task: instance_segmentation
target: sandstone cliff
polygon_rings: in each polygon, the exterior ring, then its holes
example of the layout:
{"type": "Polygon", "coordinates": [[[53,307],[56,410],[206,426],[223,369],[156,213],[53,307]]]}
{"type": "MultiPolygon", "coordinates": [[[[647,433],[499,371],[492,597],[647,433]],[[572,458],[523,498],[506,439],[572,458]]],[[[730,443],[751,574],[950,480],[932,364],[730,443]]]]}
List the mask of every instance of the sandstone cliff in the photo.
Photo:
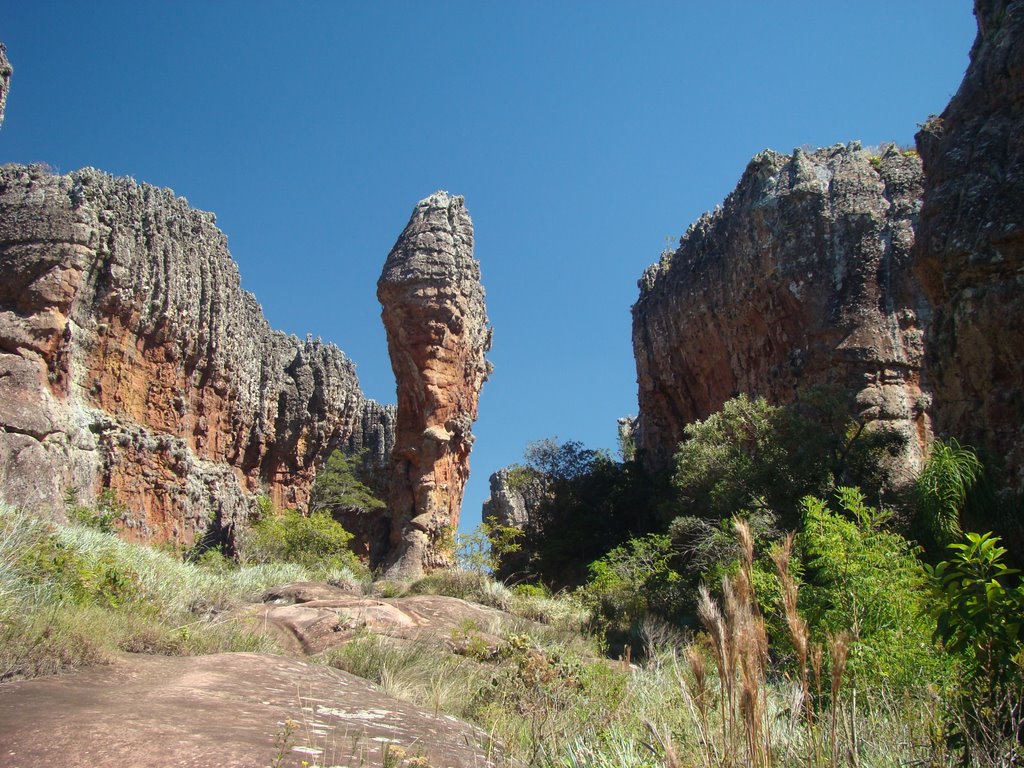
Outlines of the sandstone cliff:
{"type": "Polygon", "coordinates": [[[1024,224],[1024,3],[1020,0],[976,0],[978,31],[967,72],[960,88],[940,117],[929,119],[916,139],[925,168],[925,188],[915,253],[918,274],[934,310],[928,338],[926,368],[935,398],[936,431],[984,449],[990,458],[1005,461],[1010,486],[1024,491],[1024,224]]]}
{"type": "Polygon", "coordinates": [[[388,574],[393,577],[415,577],[425,570],[450,565],[450,550],[445,540],[457,527],[473,439],[471,427],[476,418],[479,393],[490,369],[485,357],[491,341],[478,262],[473,257],[473,227],[462,198],[439,192],[420,202],[388,257],[377,286],[398,393],[396,437],[389,501],[392,525],[388,574]]]}
{"type": "MultiPolygon", "coordinates": [[[[318,464],[334,448],[369,451],[371,464],[386,465],[393,443],[393,410],[363,398],[352,363],[336,347],[271,331],[254,297],[241,289],[237,268],[212,215],[194,210],[171,192],[88,169],[56,177],[37,167],[0,167],[0,369],[0,497],[10,503],[60,515],[68,490],[90,499],[102,488],[112,488],[129,509],[125,524],[129,537],[186,544],[208,529],[225,531],[248,514],[257,494],[268,493],[280,506],[303,506],[318,464]]],[[[346,521],[361,533],[364,553],[380,521],[346,521]]]]}
{"type": "Polygon", "coordinates": [[[920,464],[922,445],[929,429],[921,388],[922,328],[928,311],[911,272],[910,256],[921,193],[921,166],[916,154],[890,146],[872,153],[855,144],[787,155],[766,150],[754,158],[724,205],[692,224],[674,253],[668,253],[639,280],[640,296],[633,309],[633,341],[639,388],[638,450],[649,470],[667,468],[686,424],[716,412],[727,399],[740,393],[760,395],[777,404],[792,401],[805,388],[832,384],[856,394],[857,409],[863,419],[896,431],[907,439],[902,465],[907,475],[920,464]]]}

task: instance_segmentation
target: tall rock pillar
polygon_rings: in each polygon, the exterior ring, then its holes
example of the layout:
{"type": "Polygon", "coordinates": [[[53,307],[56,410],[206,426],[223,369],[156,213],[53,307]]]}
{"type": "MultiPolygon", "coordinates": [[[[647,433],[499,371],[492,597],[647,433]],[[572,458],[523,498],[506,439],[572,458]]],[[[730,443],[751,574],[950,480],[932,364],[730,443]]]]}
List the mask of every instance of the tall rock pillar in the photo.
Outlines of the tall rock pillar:
{"type": "Polygon", "coordinates": [[[7,58],[4,44],[0,42],[0,126],[3,122],[4,113],[11,75],[13,70],[7,58]]]}
{"type": "Polygon", "coordinates": [[[452,565],[448,539],[457,526],[465,486],[469,473],[469,456],[473,440],[471,427],[476,418],[480,390],[491,368],[485,358],[491,340],[478,261],[473,258],[473,227],[462,198],[439,191],[419,203],[387,259],[377,287],[397,388],[398,410],[389,507],[391,518],[391,545],[386,570],[391,578],[414,578],[429,570],[452,565]]]}

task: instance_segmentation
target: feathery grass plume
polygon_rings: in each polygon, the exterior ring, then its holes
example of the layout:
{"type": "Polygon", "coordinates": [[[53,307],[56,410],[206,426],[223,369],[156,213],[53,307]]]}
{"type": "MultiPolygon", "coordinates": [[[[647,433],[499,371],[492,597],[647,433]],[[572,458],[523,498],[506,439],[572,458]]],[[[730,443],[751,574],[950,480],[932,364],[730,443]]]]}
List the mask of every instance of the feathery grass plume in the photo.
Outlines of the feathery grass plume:
{"type": "Polygon", "coordinates": [[[832,700],[830,730],[831,764],[833,768],[837,765],[838,754],[837,743],[837,723],[840,706],[839,694],[848,656],[851,636],[847,630],[836,634],[829,633],[827,638],[829,646],[831,665],[831,690],[832,700]]]}
{"type": "Polygon", "coordinates": [[[700,583],[698,590],[698,601],[697,610],[698,616],[708,635],[708,643],[715,661],[720,683],[720,706],[723,743],[727,743],[732,731],[733,685],[732,686],[733,673],[730,664],[730,642],[722,612],[705,585],[700,583]]]}

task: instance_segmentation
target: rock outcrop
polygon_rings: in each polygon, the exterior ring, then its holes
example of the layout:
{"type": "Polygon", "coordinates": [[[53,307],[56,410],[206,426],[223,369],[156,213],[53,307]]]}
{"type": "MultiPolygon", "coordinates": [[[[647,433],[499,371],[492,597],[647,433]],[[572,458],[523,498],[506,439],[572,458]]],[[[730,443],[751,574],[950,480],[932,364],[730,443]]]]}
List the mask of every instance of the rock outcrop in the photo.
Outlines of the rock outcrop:
{"type": "Polygon", "coordinates": [[[929,119],[916,137],[925,170],[925,189],[915,252],[917,271],[934,311],[928,336],[926,369],[934,394],[936,431],[983,449],[990,458],[1005,462],[1009,486],[1024,491],[1024,203],[1024,40],[1024,3],[1019,0],[976,0],[978,30],[963,83],[941,116],[929,119]]]}
{"type": "Polygon", "coordinates": [[[2,126],[6,104],[7,96],[9,92],[10,85],[10,81],[13,70],[6,55],[6,49],[3,43],[0,41],[0,126],[2,126]]]}
{"type": "Polygon", "coordinates": [[[396,436],[389,504],[391,516],[391,550],[388,572],[391,577],[411,577],[430,569],[451,565],[447,539],[457,527],[473,439],[471,427],[476,418],[479,394],[490,368],[485,356],[491,341],[478,262],[473,258],[473,227],[462,198],[439,192],[420,202],[388,257],[377,286],[398,395],[396,436]]]}
{"type": "MultiPolygon", "coordinates": [[[[15,505],[61,515],[68,491],[89,499],[109,487],[129,509],[123,523],[130,538],[188,544],[198,534],[212,530],[226,533],[253,508],[257,494],[268,494],[280,507],[304,505],[317,467],[331,449],[368,450],[369,465],[386,466],[393,446],[394,411],[362,397],[353,365],[336,347],[308,338],[303,341],[270,329],[254,296],[241,289],[238,271],[212,215],[197,211],[171,192],[88,169],[57,177],[38,167],[0,167],[0,383],[0,498],[15,505]]],[[[366,552],[372,524],[365,523],[362,545],[366,552]]]]}
{"type": "Polygon", "coordinates": [[[718,410],[726,400],[740,393],[763,396],[777,405],[794,400],[802,390],[816,386],[836,386],[856,395],[857,409],[865,420],[900,433],[907,443],[901,464],[909,476],[919,465],[929,426],[921,389],[922,329],[928,311],[911,271],[910,255],[920,203],[922,176],[917,153],[889,146],[872,153],[855,143],[807,152],[796,150],[791,157],[767,150],[754,158],[724,205],[692,224],[674,253],[668,253],[639,280],[640,296],[633,309],[633,342],[639,382],[638,450],[649,470],[668,468],[685,426],[718,410]]]}
{"type": "Polygon", "coordinates": [[[59,676],[5,683],[0,698],[0,768],[126,768],[130,766],[190,766],[194,768],[319,765],[410,768],[425,765],[458,768],[493,768],[507,763],[486,732],[463,721],[394,699],[371,682],[328,666],[280,656],[249,653],[226,653],[191,657],[124,655],[110,664],[59,676]]]}

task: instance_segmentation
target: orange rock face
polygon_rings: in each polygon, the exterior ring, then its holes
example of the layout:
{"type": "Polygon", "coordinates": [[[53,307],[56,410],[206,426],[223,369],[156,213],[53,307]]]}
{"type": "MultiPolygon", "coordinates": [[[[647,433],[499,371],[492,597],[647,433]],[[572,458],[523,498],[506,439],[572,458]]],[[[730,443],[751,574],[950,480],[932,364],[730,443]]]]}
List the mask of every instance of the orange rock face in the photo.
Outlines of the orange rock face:
{"type": "Polygon", "coordinates": [[[389,507],[392,527],[388,574],[393,577],[414,577],[427,570],[452,564],[446,540],[458,524],[473,438],[471,427],[476,418],[480,390],[490,370],[484,355],[490,346],[491,331],[488,325],[478,262],[473,257],[473,228],[462,198],[439,192],[420,202],[387,259],[378,287],[392,365],[396,376],[398,400],[397,422],[389,507]]]}
{"type": "MultiPolygon", "coordinates": [[[[280,507],[304,506],[317,468],[329,451],[370,449],[371,463],[385,465],[391,452],[393,411],[363,398],[352,364],[337,348],[308,338],[305,342],[270,329],[254,297],[241,289],[238,271],[212,215],[194,210],[170,192],[89,170],[56,177],[40,168],[9,166],[0,169],[0,373],[0,498],[8,503],[60,516],[69,490],[87,502],[108,487],[129,510],[121,523],[127,537],[188,545],[199,535],[229,536],[265,493],[280,507]]],[[[363,553],[368,555],[377,521],[344,521],[359,534],[363,553]]]]}

